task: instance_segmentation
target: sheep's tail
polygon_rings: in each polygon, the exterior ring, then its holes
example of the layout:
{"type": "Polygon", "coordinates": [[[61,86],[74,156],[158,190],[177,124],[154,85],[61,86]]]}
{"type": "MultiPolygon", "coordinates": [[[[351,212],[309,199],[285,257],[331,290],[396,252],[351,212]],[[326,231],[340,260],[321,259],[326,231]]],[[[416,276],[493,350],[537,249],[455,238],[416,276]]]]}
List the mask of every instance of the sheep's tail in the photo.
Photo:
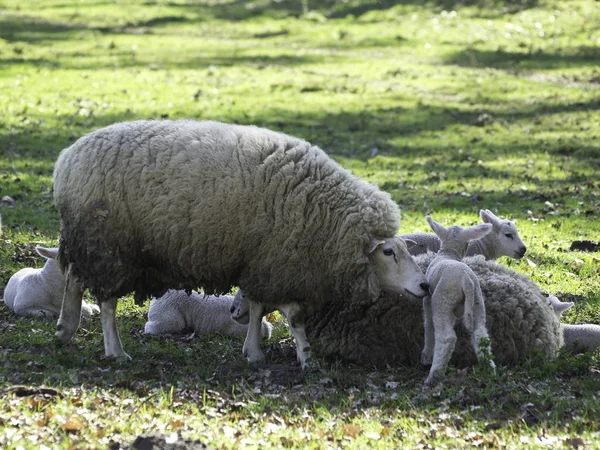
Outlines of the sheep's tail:
{"type": "Polygon", "coordinates": [[[462,321],[465,328],[471,333],[474,328],[474,307],[476,300],[475,296],[478,294],[473,282],[469,279],[465,277],[462,281],[462,288],[464,296],[464,308],[462,321]]]}

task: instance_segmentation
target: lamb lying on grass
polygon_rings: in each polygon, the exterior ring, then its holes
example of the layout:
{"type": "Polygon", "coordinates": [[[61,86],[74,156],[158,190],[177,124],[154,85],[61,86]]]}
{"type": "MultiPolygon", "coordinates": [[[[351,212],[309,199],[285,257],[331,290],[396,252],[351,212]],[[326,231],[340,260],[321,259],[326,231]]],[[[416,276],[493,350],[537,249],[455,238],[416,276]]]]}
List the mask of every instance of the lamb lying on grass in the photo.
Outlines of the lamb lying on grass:
{"type": "MultiPolygon", "coordinates": [[[[65,285],[65,279],[56,260],[58,248],[47,248],[36,246],[35,251],[47,260],[43,268],[24,268],[15,273],[9,280],[4,291],[4,303],[19,316],[38,316],[56,319],[60,313],[65,285]]],[[[81,315],[86,318],[100,312],[98,306],[82,302],[81,315]]]]}
{"type": "MultiPolygon", "coordinates": [[[[145,326],[145,334],[175,334],[192,330],[198,335],[212,332],[230,335],[246,335],[248,327],[237,322],[232,319],[230,311],[235,300],[233,296],[224,295],[220,296],[204,295],[194,292],[190,294],[180,290],[170,290],[161,297],[152,299],[148,313],[148,321],[145,326]]],[[[273,326],[263,318],[261,325],[261,336],[270,338],[273,326]]],[[[239,290],[235,298],[242,297],[239,290]]]]}
{"type": "MultiPolygon", "coordinates": [[[[583,351],[594,352],[600,345],[600,325],[594,324],[578,324],[574,325],[568,324],[562,324],[563,335],[566,349],[571,353],[578,353],[583,351]]],[[[549,294],[548,301],[559,319],[563,312],[572,307],[575,303],[571,302],[562,302],[555,296],[549,294]]]]}
{"type": "MultiPolygon", "coordinates": [[[[422,352],[422,364],[431,364],[431,368],[425,384],[430,385],[436,382],[445,372],[455,347],[457,337],[454,329],[457,318],[461,318],[464,327],[470,335],[471,344],[479,361],[485,357],[484,348],[491,355],[489,343],[484,343],[490,339],[485,325],[485,304],[477,276],[468,266],[461,261],[471,240],[481,238],[491,231],[492,225],[486,224],[465,228],[457,226],[446,228],[427,215],[426,220],[441,242],[441,249],[427,269],[426,277],[430,285],[431,296],[423,298],[424,318],[424,348],[422,352]]],[[[496,369],[494,363],[490,361],[492,368],[496,369]]]]}
{"type": "MultiPolygon", "coordinates": [[[[492,231],[480,239],[474,240],[469,243],[465,256],[483,255],[488,260],[493,260],[505,256],[517,259],[522,258],[526,252],[526,247],[520,238],[515,223],[505,219],[501,219],[496,216],[489,210],[481,210],[480,211],[480,217],[483,223],[488,223],[492,225],[492,231]]],[[[435,234],[425,233],[402,234],[401,237],[415,241],[417,244],[409,250],[412,255],[425,254],[428,250],[437,253],[440,249],[441,242],[435,234]]]]}

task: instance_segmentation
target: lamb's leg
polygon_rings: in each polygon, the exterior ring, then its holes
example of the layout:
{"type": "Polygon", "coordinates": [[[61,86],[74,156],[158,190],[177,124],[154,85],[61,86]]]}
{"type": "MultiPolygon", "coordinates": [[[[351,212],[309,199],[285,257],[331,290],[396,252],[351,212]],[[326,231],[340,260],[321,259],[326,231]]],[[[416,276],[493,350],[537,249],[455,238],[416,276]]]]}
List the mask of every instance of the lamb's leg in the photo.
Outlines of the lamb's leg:
{"type": "Polygon", "coordinates": [[[452,314],[439,314],[442,312],[433,310],[433,318],[435,338],[433,361],[429,374],[425,382],[426,385],[433,385],[439,378],[443,376],[445,372],[453,352],[457,338],[454,329],[455,318],[452,314]]]}
{"type": "Polygon", "coordinates": [[[83,318],[89,318],[96,314],[100,313],[100,310],[98,306],[94,304],[88,303],[84,302],[82,302],[82,309],[81,313],[83,318]]]}
{"type": "Polygon", "coordinates": [[[248,328],[243,348],[243,354],[251,364],[264,361],[265,357],[260,349],[261,333],[261,324],[265,309],[264,305],[250,300],[249,307],[249,317],[248,328]]]}
{"type": "Polygon", "coordinates": [[[278,308],[286,318],[288,322],[289,328],[295,340],[297,355],[297,359],[300,363],[303,370],[309,368],[312,362],[311,355],[311,348],[306,335],[305,328],[302,318],[300,306],[296,303],[290,303],[288,304],[282,305],[278,308]]]}
{"type": "MultiPolygon", "coordinates": [[[[486,355],[483,353],[487,353],[487,356],[492,356],[491,347],[489,344],[489,336],[486,328],[484,324],[477,323],[475,327],[471,336],[471,344],[477,356],[479,363],[486,355]],[[484,345],[485,340],[487,340],[488,344],[484,345]]],[[[489,363],[492,370],[495,373],[496,366],[493,360],[489,358],[489,363]]]]}
{"type": "Polygon", "coordinates": [[[421,357],[421,363],[424,365],[429,365],[433,362],[434,344],[434,328],[432,316],[431,296],[426,296],[423,300],[424,328],[424,346],[421,357]]]}
{"type": "Polygon", "coordinates": [[[83,285],[77,281],[72,271],[72,264],[70,264],[67,271],[65,279],[65,289],[59,318],[57,324],[57,331],[55,334],[61,343],[65,344],[69,342],[75,333],[80,323],[83,292],[83,285]]]}
{"type": "Polygon", "coordinates": [[[124,350],[121,343],[116,322],[116,315],[117,297],[111,297],[101,302],[100,301],[101,317],[105,350],[105,355],[108,357],[113,357],[120,361],[132,360],[131,358],[124,350]]]}

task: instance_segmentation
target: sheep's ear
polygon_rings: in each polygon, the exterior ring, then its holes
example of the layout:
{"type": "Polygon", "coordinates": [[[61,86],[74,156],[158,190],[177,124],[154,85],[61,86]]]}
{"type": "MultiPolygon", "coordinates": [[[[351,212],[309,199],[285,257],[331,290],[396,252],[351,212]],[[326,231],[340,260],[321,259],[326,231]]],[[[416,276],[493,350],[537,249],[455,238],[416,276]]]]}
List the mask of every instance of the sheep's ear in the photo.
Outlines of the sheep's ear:
{"type": "Polygon", "coordinates": [[[480,217],[483,223],[489,223],[493,225],[494,227],[498,227],[501,223],[500,224],[500,219],[496,216],[489,210],[482,210],[484,209],[480,210],[480,217]]]}
{"type": "Polygon", "coordinates": [[[468,239],[471,240],[479,239],[488,234],[493,228],[492,224],[486,223],[470,227],[464,230],[467,235],[468,239]]]}
{"type": "Polygon", "coordinates": [[[48,259],[56,259],[58,255],[58,248],[46,248],[38,246],[36,246],[35,250],[39,255],[44,257],[48,259]]]}
{"type": "Polygon", "coordinates": [[[427,215],[425,219],[434,233],[443,241],[445,237],[447,232],[445,227],[433,220],[431,216],[427,215]]]}
{"type": "Polygon", "coordinates": [[[403,239],[406,245],[409,249],[419,244],[413,240],[409,239],[408,239],[403,239]]]}
{"type": "Polygon", "coordinates": [[[553,306],[555,310],[557,313],[561,313],[572,307],[575,304],[572,302],[558,302],[560,303],[556,304],[553,306]]]}
{"type": "Polygon", "coordinates": [[[385,243],[385,241],[383,240],[379,240],[372,238],[366,247],[367,254],[370,254],[377,249],[377,247],[385,243]]]}

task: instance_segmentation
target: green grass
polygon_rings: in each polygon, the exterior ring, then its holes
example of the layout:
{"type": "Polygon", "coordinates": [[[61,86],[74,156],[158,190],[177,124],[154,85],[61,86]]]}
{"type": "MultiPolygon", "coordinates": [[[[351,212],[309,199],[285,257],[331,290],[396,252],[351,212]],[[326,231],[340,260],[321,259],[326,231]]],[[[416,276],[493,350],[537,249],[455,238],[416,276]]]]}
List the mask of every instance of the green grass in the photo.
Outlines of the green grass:
{"type": "MultiPolygon", "coordinates": [[[[3,0],[0,7],[0,197],[12,196],[15,205],[1,205],[0,289],[17,269],[42,264],[32,251],[35,243],[56,244],[59,221],[51,199],[52,167],[59,152],[83,134],[116,121],[160,117],[206,119],[261,125],[305,138],[327,150],[339,163],[390,193],[403,210],[402,232],[427,231],[424,215],[430,212],[442,223],[476,224],[478,210],[484,207],[516,220],[529,252],[522,261],[502,260],[508,266],[533,278],[546,291],[576,303],[562,318],[566,323],[600,322],[600,254],[569,250],[573,240],[597,240],[600,235],[600,112],[600,3],[593,1],[426,1],[119,0],[3,0]]],[[[322,371],[302,379],[294,369],[294,348],[281,322],[267,346],[270,371],[248,367],[241,355],[242,339],[211,336],[191,341],[142,335],[145,311],[128,299],[120,303],[119,316],[124,345],[135,361],[124,366],[104,359],[100,320],[87,321],[68,347],[56,345],[53,324],[37,319],[17,319],[0,305],[0,448],[106,448],[109,444],[126,446],[145,431],[177,432],[217,448],[301,447],[314,448],[369,448],[500,447],[521,448],[600,447],[599,364],[596,356],[562,356],[552,363],[539,358],[521,367],[500,368],[497,378],[476,369],[464,373],[452,369],[447,383],[435,390],[421,388],[426,372],[421,367],[394,367],[381,372],[322,360],[322,371]],[[29,385],[33,390],[16,390],[15,385],[29,385]]]]}

